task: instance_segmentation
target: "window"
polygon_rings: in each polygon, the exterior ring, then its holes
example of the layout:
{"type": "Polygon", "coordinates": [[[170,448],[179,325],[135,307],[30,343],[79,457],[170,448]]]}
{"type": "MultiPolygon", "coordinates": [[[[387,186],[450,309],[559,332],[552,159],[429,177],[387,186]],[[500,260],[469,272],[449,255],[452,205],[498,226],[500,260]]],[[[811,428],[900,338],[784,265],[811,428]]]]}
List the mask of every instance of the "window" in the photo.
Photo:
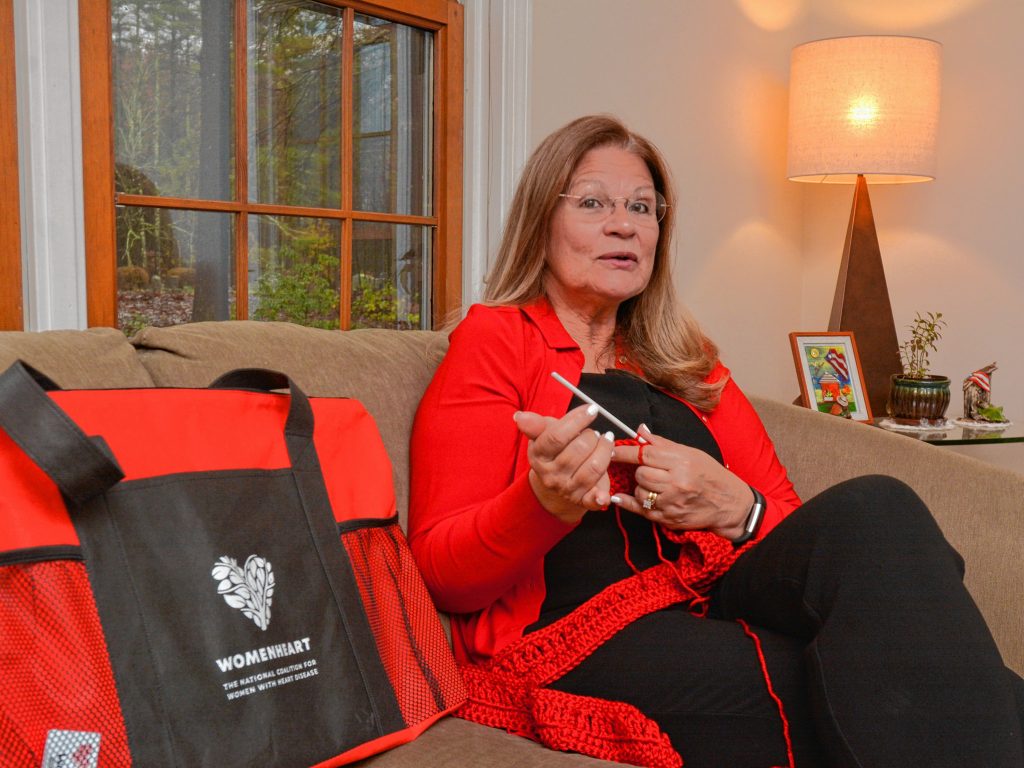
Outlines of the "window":
{"type": "Polygon", "coordinates": [[[23,326],[23,311],[19,212],[20,208],[18,174],[14,44],[13,0],[0,0],[0,330],[20,330],[23,326]]]}
{"type": "Polygon", "coordinates": [[[458,306],[461,290],[462,7],[453,0],[405,0],[375,3],[334,0],[82,0],[80,5],[88,312],[89,325],[115,325],[130,333],[139,326],[226,319],[286,320],[326,328],[376,327],[429,328],[458,306]]]}

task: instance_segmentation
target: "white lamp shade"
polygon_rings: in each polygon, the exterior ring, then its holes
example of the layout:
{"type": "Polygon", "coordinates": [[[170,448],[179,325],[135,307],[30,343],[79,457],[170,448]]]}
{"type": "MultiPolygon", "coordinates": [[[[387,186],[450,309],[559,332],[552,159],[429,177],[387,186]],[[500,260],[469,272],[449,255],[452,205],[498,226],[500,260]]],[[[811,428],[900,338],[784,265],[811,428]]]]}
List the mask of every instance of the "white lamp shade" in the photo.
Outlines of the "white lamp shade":
{"type": "Polygon", "coordinates": [[[797,46],[791,54],[787,177],[798,182],[853,183],[859,173],[870,177],[871,183],[902,183],[934,180],[935,174],[937,129],[940,99],[941,45],[933,40],[901,36],[859,36],[820,40],[797,46]]]}

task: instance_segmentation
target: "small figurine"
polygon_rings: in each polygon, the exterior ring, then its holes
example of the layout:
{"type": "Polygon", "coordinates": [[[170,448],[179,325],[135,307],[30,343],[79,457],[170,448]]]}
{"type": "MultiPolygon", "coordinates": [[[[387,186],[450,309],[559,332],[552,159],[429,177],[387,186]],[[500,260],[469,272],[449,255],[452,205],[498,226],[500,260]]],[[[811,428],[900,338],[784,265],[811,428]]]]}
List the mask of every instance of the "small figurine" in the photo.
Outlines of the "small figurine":
{"type": "Polygon", "coordinates": [[[991,379],[993,372],[998,368],[995,362],[975,371],[963,381],[964,403],[964,419],[982,422],[998,423],[1008,421],[1003,415],[1002,407],[991,405],[991,379]]]}

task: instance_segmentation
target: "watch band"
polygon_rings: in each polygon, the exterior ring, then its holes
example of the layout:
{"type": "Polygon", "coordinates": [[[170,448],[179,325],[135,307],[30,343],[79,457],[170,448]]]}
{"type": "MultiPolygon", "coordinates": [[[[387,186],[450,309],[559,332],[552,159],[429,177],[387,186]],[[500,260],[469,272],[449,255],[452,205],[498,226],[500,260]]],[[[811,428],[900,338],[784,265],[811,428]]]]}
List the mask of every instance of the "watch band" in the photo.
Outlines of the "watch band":
{"type": "Polygon", "coordinates": [[[739,545],[745,543],[754,537],[760,528],[764,515],[767,504],[765,497],[754,486],[749,486],[754,495],[754,501],[751,507],[746,521],[744,525],[744,532],[737,538],[732,540],[735,545],[739,545]]]}

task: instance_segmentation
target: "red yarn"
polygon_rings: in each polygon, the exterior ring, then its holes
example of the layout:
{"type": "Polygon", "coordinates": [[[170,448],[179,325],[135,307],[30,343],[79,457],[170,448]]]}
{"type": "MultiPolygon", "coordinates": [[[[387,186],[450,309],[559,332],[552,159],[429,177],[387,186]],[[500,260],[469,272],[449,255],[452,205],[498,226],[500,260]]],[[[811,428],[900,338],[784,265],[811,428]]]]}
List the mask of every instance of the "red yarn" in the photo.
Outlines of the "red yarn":
{"type": "MultiPolygon", "coordinates": [[[[618,493],[625,493],[632,494],[635,488],[636,483],[634,475],[635,471],[631,465],[620,462],[612,462],[609,466],[608,471],[612,496],[618,493]]],[[[617,440],[614,445],[638,445],[637,441],[631,440],[617,440]]]]}
{"type": "Polygon", "coordinates": [[[753,640],[764,679],[770,696],[777,706],[783,726],[783,735],[787,751],[788,768],[794,768],[795,764],[788,719],[785,713],[783,702],[774,689],[767,666],[767,661],[764,655],[760,639],[750,628],[748,624],[741,619],[737,619],[747,636],[753,640]]]}
{"type": "MultiPolygon", "coordinates": [[[[459,717],[527,737],[553,749],[577,752],[602,759],[657,768],[677,768],[684,763],[658,725],[632,705],[562,692],[545,687],[572,670],[604,642],[638,618],[679,603],[701,616],[706,615],[709,589],[753,542],[738,548],[724,538],[706,531],[672,531],[661,528],[668,539],[681,545],[678,558],[672,562],[663,555],[659,536],[655,529],[660,564],[639,572],[629,559],[629,541],[617,507],[617,522],[625,540],[625,557],[635,574],[607,587],[561,619],[510,644],[485,664],[461,666],[468,692],[468,702],[455,713],[459,717]]],[[[788,725],[781,702],[772,687],[759,639],[740,621],[754,641],[768,689],[780,711],[790,768],[794,766],[788,725]]],[[[632,493],[636,483],[630,466],[614,462],[609,470],[613,493],[632,493]]],[[[616,443],[636,444],[636,440],[616,443]]]]}
{"type": "Polygon", "coordinates": [[[616,506],[615,511],[616,522],[624,541],[624,560],[635,575],[640,571],[631,560],[630,553],[629,537],[622,520],[622,511],[620,507],[616,506]]]}
{"type": "Polygon", "coordinates": [[[682,761],[658,726],[632,705],[572,694],[527,684],[511,675],[504,675],[467,665],[463,671],[469,694],[466,704],[456,712],[457,716],[531,739],[553,749],[578,752],[600,758],[657,768],[680,768],[682,761]]]}

